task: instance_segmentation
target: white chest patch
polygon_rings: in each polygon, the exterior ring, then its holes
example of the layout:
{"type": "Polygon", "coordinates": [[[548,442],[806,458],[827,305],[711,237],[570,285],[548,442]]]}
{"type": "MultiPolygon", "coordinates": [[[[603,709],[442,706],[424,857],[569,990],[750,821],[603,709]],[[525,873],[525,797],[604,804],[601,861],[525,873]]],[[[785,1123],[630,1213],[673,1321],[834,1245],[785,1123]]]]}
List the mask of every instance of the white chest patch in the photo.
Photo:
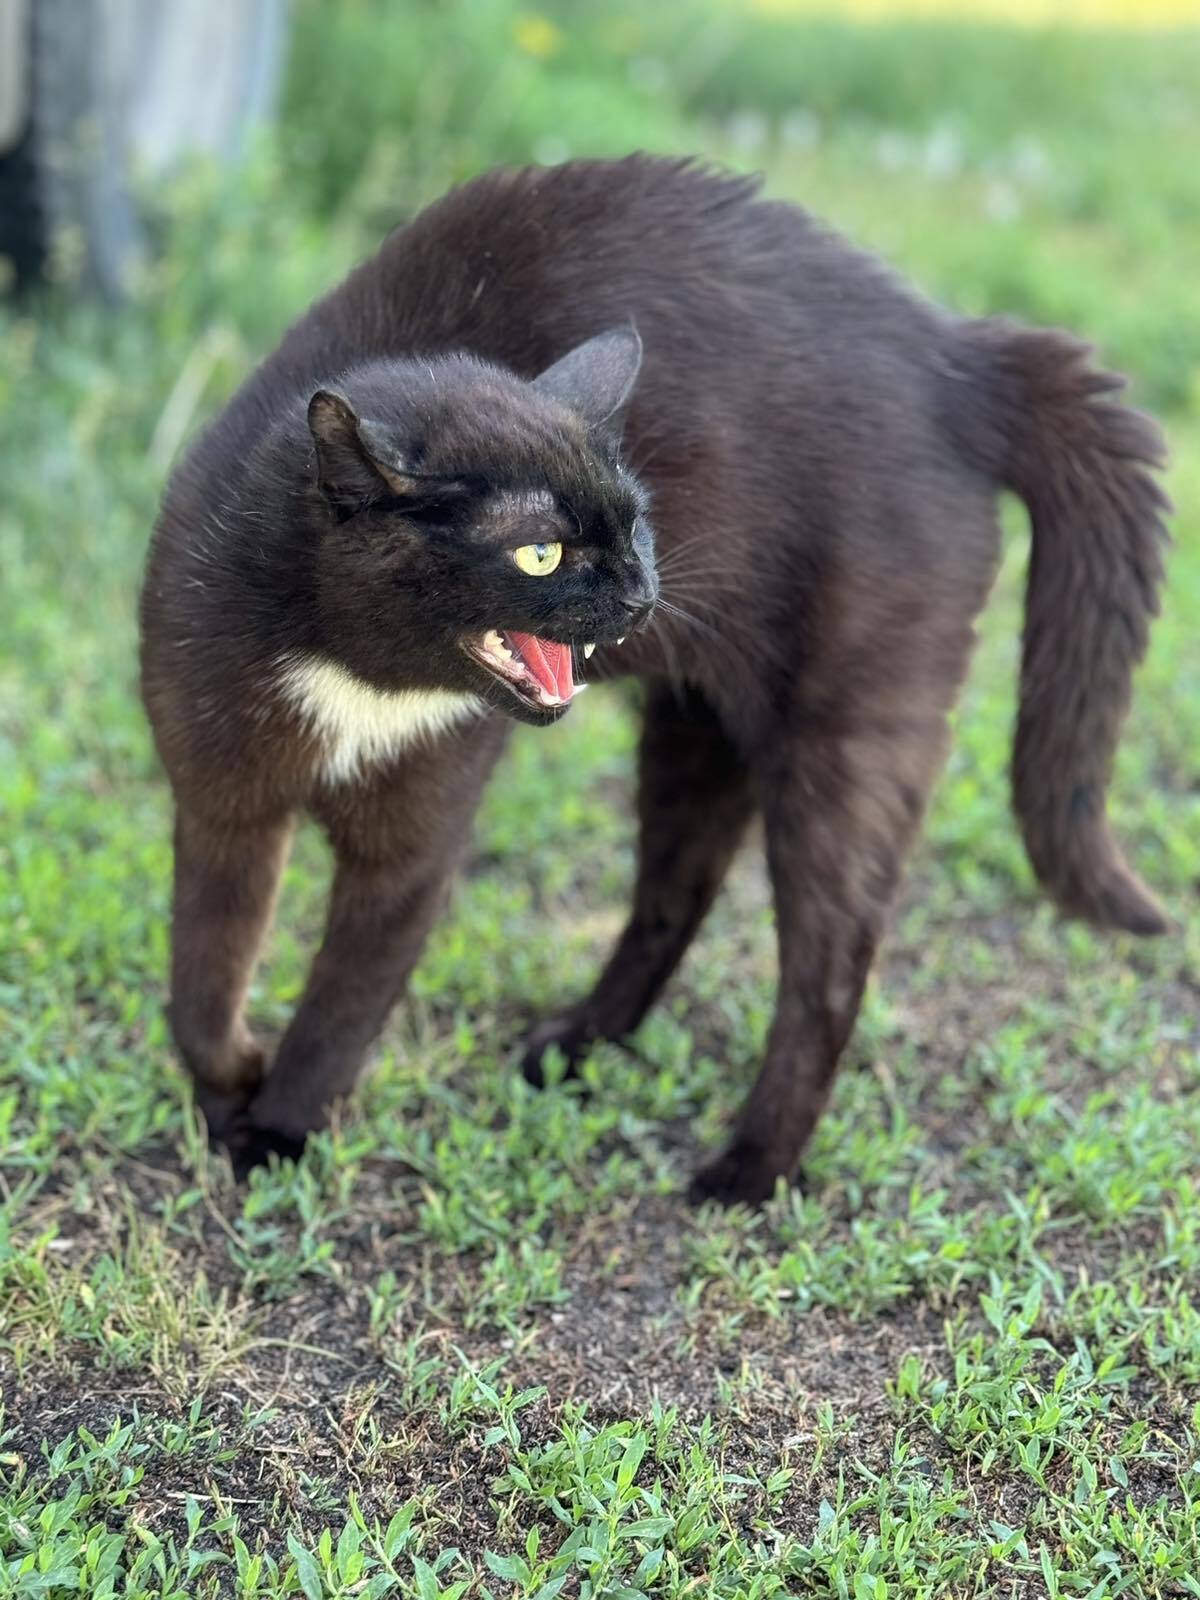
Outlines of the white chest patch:
{"type": "Polygon", "coordinates": [[[286,659],[281,665],[280,684],[285,696],[301,711],[320,738],[324,751],[321,773],[328,783],[343,783],[359,776],[372,765],[386,762],[416,743],[430,739],[485,709],[478,697],[453,691],[379,691],[337,663],[312,656],[286,659]]]}

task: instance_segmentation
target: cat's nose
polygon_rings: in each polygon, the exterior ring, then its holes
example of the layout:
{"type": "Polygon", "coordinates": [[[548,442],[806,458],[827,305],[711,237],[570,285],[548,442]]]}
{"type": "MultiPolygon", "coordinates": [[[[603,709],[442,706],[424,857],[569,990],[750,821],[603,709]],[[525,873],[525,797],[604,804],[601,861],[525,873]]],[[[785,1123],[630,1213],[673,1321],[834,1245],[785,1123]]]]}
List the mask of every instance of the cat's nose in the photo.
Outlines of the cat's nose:
{"type": "Polygon", "coordinates": [[[639,595],[636,599],[624,601],[625,608],[630,617],[630,631],[635,631],[645,626],[653,612],[656,600],[656,594],[639,595]]]}

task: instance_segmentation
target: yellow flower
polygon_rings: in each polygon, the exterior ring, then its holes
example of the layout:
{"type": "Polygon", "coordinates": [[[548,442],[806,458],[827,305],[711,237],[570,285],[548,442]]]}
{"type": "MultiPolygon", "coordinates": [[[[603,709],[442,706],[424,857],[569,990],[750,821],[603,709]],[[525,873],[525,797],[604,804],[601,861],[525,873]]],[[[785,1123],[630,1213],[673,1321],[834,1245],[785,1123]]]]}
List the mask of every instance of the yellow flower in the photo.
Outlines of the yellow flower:
{"type": "Polygon", "coordinates": [[[557,53],[562,46],[564,37],[561,29],[547,17],[537,14],[527,13],[517,16],[513,26],[513,36],[519,47],[528,54],[540,59],[545,59],[557,53]]]}

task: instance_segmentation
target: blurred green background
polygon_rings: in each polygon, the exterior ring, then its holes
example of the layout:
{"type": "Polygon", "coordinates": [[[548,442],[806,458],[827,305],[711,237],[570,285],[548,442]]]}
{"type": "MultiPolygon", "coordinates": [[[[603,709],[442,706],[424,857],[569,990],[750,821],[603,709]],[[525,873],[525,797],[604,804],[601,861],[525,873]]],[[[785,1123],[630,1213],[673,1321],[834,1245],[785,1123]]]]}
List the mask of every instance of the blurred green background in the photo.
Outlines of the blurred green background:
{"type": "Polygon", "coordinates": [[[774,184],[892,257],[930,290],[969,312],[997,309],[1094,330],[1112,360],[1136,370],[1153,405],[1191,406],[1200,364],[1200,319],[1196,314],[1200,211],[1200,29],[1166,39],[1155,33],[894,20],[868,25],[704,0],[655,5],[565,3],[532,10],[488,0],[422,5],[301,0],[279,158],[284,189],[297,206],[328,224],[362,228],[368,240],[394,221],[398,200],[415,203],[486,165],[650,150],[705,151],[737,165],[765,168],[774,184]]]}

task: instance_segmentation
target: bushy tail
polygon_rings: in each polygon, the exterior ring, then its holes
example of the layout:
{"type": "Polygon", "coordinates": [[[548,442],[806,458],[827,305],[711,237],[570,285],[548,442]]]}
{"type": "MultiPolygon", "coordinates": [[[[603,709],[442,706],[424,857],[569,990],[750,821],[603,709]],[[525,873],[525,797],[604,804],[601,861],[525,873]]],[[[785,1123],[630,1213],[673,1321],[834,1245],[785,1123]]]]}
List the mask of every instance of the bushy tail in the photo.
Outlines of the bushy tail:
{"type": "Polygon", "coordinates": [[[1063,909],[1101,925],[1141,934],[1163,933],[1169,925],[1155,900],[1126,863],[1105,815],[1105,796],[1121,725],[1130,703],[1132,673],[1145,651],[1151,619],[1157,614],[1169,502],[1151,473],[1163,465],[1166,447],[1154,422],[1114,399],[1124,380],[1088,366],[1089,348],[1066,335],[987,320],[958,325],[946,418],[973,462],[1022,497],[1030,512],[1032,533],[1018,717],[1012,771],[1015,808],[1036,874],[1063,909]]]}

